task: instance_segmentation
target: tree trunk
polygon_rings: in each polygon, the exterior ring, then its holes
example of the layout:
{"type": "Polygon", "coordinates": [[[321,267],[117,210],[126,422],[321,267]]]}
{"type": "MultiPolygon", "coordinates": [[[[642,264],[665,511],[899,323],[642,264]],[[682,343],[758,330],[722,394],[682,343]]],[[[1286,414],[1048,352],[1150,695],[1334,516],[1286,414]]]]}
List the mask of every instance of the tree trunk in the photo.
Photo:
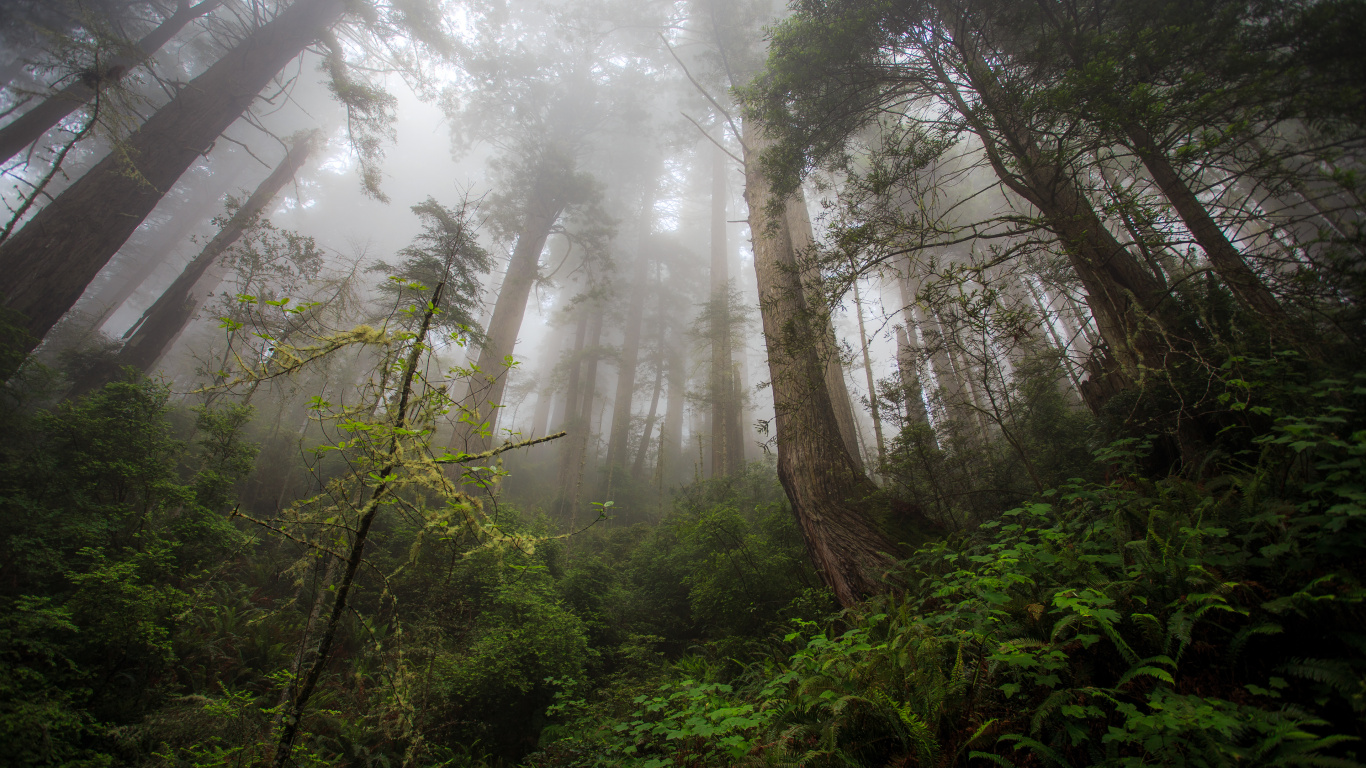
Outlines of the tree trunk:
{"type": "Polygon", "coordinates": [[[1240,303],[1273,324],[1283,318],[1284,313],[1279,303],[1246,262],[1183,179],[1151,135],[1138,122],[1128,122],[1125,127],[1131,146],[1207,257],[1212,266],[1240,303]]]}
{"type": "MultiPolygon", "coordinates": [[[[105,374],[113,373],[129,365],[147,373],[173,345],[223,279],[226,270],[220,258],[259,217],[262,212],[285,184],[293,179],[307,159],[319,137],[315,132],[296,137],[286,156],[196,257],[190,261],[173,283],[123,336],[127,340],[105,374]]],[[[104,381],[94,381],[89,388],[98,387],[104,381]]]]}
{"type": "Polygon", "coordinates": [[[749,208],[761,312],[774,402],[779,478],[789,499],[813,563],[842,605],[850,606],[866,596],[886,590],[883,574],[892,567],[891,546],[864,511],[876,488],[860,469],[842,437],[826,377],[827,361],[822,359],[817,345],[828,331],[828,314],[812,311],[799,269],[789,215],[770,222],[768,214],[771,198],[769,185],[760,168],[759,156],[768,143],[755,129],[752,121],[745,121],[746,198],[749,208]]]}
{"type": "Polygon", "coordinates": [[[625,318],[624,335],[619,359],[617,380],[606,460],[608,467],[625,467],[629,459],[629,441],[633,398],[634,398],[645,301],[648,290],[649,244],[654,222],[655,182],[652,178],[643,201],[638,244],[632,278],[631,292],[625,318]]]}
{"type": "Polygon", "coordinates": [[[220,4],[221,0],[206,0],[192,7],[187,0],[179,0],[176,10],[156,28],[132,46],[132,50],[112,56],[96,78],[79,77],[60,91],[48,97],[0,130],[0,163],[6,162],[39,139],[69,115],[93,99],[102,81],[118,82],[130,70],[139,66],[171,39],[189,22],[207,13],[220,4]]]}
{"type": "Polygon", "coordinates": [[[842,440],[858,471],[863,472],[864,466],[858,440],[854,414],[833,325],[833,317],[825,295],[823,282],[818,267],[813,265],[815,242],[811,222],[803,194],[800,190],[785,202],[786,225],[795,268],[799,272],[804,294],[804,304],[820,317],[821,332],[813,341],[824,366],[825,381],[842,440]]]}
{"type": "Polygon", "coordinates": [[[741,472],[744,464],[742,435],[739,428],[737,391],[733,361],[729,297],[729,247],[727,233],[727,158],[720,148],[713,147],[710,229],[711,238],[710,283],[710,309],[708,318],[711,359],[709,378],[709,426],[712,448],[710,474],[714,477],[732,476],[741,472]]]}
{"type": "Polygon", "coordinates": [[[480,453],[492,447],[496,433],[498,414],[507,382],[508,360],[512,355],[525,313],[529,296],[538,274],[540,256],[552,229],[565,205],[548,189],[541,187],[531,190],[521,230],[508,266],[488,327],[484,344],[480,347],[476,372],[470,379],[470,390],[459,407],[471,416],[474,423],[458,425],[456,436],[468,453],[480,453]]]}
{"type": "Polygon", "coordinates": [[[686,356],[678,344],[674,343],[667,346],[667,396],[665,418],[661,429],[659,453],[657,459],[656,481],[661,490],[665,484],[674,482],[680,474],[678,470],[683,466],[683,432],[688,374],[686,356]]]}
{"type": "Polygon", "coordinates": [[[554,505],[554,517],[573,525],[579,504],[593,418],[593,404],[595,400],[599,350],[604,314],[603,308],[599,305],[591,308],[585,307],[580,327],[587,331],[575,339],[583,339],[583,344],[576,343],[577,351],[567,405],[567,417],[561,429],[568,432],[561,458],[558,476],[559,495],[554,505]]]}
{"type": "Polygon", "coordinates": [[[82,292],[175,182],[251,104],[271,79],[323,31],[339,21],[346,7],[345,0],[297,0],[273,20],[258,29],[178,93],[127,140],[127,161],[122,153],[108,156],[62,193],[0,247],[0,292],[6,307],[27,317],[25,328],[37,342],[79,298],[82,292]]]}
{"type": "Polygon", "coordinates": [[[875,435],[879,464],[884,464],[886,460],[886,452],[875,382],[868,346],[868,342],[863,313],[863,305],[856,280],[853,287],[856,310],[858,314],[858,325],[863,366],[866,377],[871,414],[875,435]]]}
{"type": "Polygon", "coordinates": [[[916,346],[910,337],[910,329],[900,326],[896,326],[898,374],[901,382],[906,412],[906,423],[929,423],[928,412],[926,408],[919,371],[918,355],[916,346]]]}
{"type": "MultiPolygon", "coordinates": [[[[150,216],[146,224],[153,228],[147,237],[131,239],[111,261],[105,272],[113,272],[93,297],[83,300],[76,308],[89,307],[91,313],[98,312],[91,327],[97,331],[127,302],[156,270],[167,261],[175,250],[196,228],[212,219],[212,212],[219,204],[224,194],[244,171],[244,165],[235,162],[221,174],[221,179],[211,174],[209,180],[199,179],[192,183],[181,203],[169,207],[161,221],[155,224],[150,216]]],[[[188,179],[182,179],[178,186],[187,184],[188,179]]],[[[160,207],[167,207],[164,201],[160,207]]]]}
{"type": "Polygon", "coordinates": [[[541,365],[541,385],[538,390],[536,407],[533,416],[530,438],[534,438],[548,434],[554,399],[557,394],[552,381],[554,368],[562,354],[568,335],[566,326],[562,325],[555,328],[546,347],[546,356],[541,365]]]}

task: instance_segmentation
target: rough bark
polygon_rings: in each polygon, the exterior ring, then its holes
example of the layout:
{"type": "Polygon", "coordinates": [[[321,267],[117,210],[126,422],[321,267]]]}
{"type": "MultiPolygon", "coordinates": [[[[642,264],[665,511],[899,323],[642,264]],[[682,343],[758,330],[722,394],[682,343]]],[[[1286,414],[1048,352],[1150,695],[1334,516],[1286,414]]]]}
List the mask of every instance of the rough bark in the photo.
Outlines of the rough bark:
{"type": "Polygon", "coordinates": [[[93,99],[102,82],[117,82],[130,70],[142,64],[151,55],[172,39],[190,21],[206,14],[219,4],[222,0],[206,0],[192,7],[187,0],[179,0],[176,10],[157,27],[132,46],[132,50],[114,55],[103,64],[103,70],[94,78],[79,77],[58,92],[48,97],[0,130],[0,162],[5,162],[39,139],[69,115],[93,99]]]}
{"type": "Polygon", "coordinates": [[[116,372],[127,365],[146,372],[171,348],[225,276],[226,269],[220,258],[257,219],[286,183],[293,179],[308,158],[318,137],[315,133],[296,137],[285,157],[197,256],[191,260],[172,284],[124,335],[125,341],[108,372],[116,372]]]}
{"type": "Polygon", "coordinates": [[[858,439],[855,418],[833,325],[833,316],[826,300],[823,282],[818,269],[812,264],[815,242],[810,219],[803,194],[800,190],[785,202],[786,219],[785,223],[794,260],[804,290],[804,300],[811,311],[821,316],[820,326],[821,332],[813,341],[824,366],[825,381],[841,436],[850,455],[859,471],[865,471],[858,439]]]}
{"type": "Polygon", "coordinates": [[[828,314],[812,311],[800,274],[788,215],[770,221],[771,190],[757,160],[767,143],[749,120],[745,122],[746,198],[749,208],[762,320],[774,403],[779,478],[791,503],[811,559],[842,605],[848,606],[887,587],[881,577],[892,566],[891,547],[866,514],[865,504],[877,489],[861,470],[842,439],[826,377],[827,361],[822,359],[817,345],[828,329],[828,314]]]}
{"type": "Polygon", "coordinates": [[[326,29],[339,21],[346,8],[345,0],[297,0],[270,22],[254,31],[145,122],[126,142],[128,160],[111,154],[63,192],[0,247],[0,294],[6,307],[27,317],[25,328],[37,343],[76,301],[87,286],[175,182],[251,104],[273,77],[326,29]]]}

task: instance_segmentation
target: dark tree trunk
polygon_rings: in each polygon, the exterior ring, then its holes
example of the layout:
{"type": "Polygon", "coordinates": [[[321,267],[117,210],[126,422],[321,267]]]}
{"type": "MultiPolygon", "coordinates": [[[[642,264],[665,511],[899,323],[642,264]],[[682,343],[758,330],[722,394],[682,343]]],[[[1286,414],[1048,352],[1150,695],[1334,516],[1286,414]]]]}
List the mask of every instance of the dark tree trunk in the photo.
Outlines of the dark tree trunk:
{"type": "Polygon", "coordinates": [[[220,4],[221,0],[206,0],[192,7],[187,0],[180,0],[174,13],[133,46],[134,50],[113,57],[103,65],[103,71],[90,78],[78,78],[60,91],[48,97],[0,130],[0,162],[5,162],[39,139],[69,115],[93,99],[102,81],[118,82],[129,71],[138,66],[170,40],[189,22],[207,13],[220,4]]]}
{"type": "Polygon", "coordinates": [[[1206,255],[1216,272],[1243,305],[1269,322],[1276,323],[1284,314],[1281,306],[1260,279],[1249,267],[1244,259],[1187,184],[1148,131],[1136,122],[1130,122],[1125,127],[1131,146],[1206,255]]]}
{"type": "MultiPolygon", "coordinates": [[[[219,232],[185,268],[172,284],[124,335],[126,341],[113,362],[111,373],[129,365],[147,373],[172,346],[222,280],[225,272],[220,258],[259,217],[261,213],[284,185],[293,179],[310,154],[318,137],[315,133],[296,137],[283,160],[225,224],[219,232]]],[[[104,382],[93,382],[95,387],[104,382]]]]}
{"type": "Polygon", "coordinates": [[[867,515],[868,501],[877,489],[860,469],[842,437],[826,376],[827,364],[817,347],[828,330],[828,314],[814,310],[808,303],[790,226],[791,214],[770,222],[767,214],[771,198],[769,184],[760,169],[759,156],[766,145],[749,120],[745,123],[746,197],[749,207],[761,311],[775,412],[779,478],[790,501],[812,561],[841,604],[847,606],[888,587],[881,577],[893,566],[892,547],[867,515]]]}
{"type": "MultiPolygon", "coordinates": [[[[212,175],[208,181],[200,179],[191,185],[180,203],[171,205],[154,229],[145,237],[131,239],[104,271],[114,271],[92,298],[82,302],[78,307],[90,307],[91,314],[98,312],[91,328],[99,330],[170,256],[179,245],[199,226],[209,222],[223,195],[243,172],[244,166],[234,162],[231,167],[219,176],[212,175]]],[[[178,186],[186,185],[189,180],[183,178],[178,186]]],[[[169,207],[164,199],[159,208],[169,207]]],[[[150,216],[147,222],[150,226],[154,221],[150,216]]]]}
{"type": "Polygon", "coordinates": [[[322,32],[340,19],[346,7],[345,0],[297,0],[272,21],[258,29],[182,90],[127,140],[131,169],[121,156],[110,155],[63,192],[0,247],[0,292],[6,307],[27,317],[26,329],[37,343],[76,301],[87,286],[176,181],[250,105],[271,79],[322,32]]]}

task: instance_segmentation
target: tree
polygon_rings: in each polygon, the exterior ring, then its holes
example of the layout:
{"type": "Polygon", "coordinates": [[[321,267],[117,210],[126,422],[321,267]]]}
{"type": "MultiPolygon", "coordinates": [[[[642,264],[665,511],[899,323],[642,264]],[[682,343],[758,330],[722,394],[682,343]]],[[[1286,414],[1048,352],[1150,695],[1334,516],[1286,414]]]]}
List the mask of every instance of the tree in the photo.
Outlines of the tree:
{"type": "Polygon", "coordinates": [[[0,292],[6,308],[26,316],[26,329],[37,343],[74,303],[91,280],[122,245],[180,175],[249,107],[263,87],[292,59],[342,16],[346,7],[343,0],[298,0],[251,34],[161,108],[127,140],[124,153],[111,154],[54,199],[0,247],[0,292]]]}
{"type": "Polygon", "coordinates": [[[115,50],[105,61],[98,61],[90,71],[75,79],[59,91],[49,96],[0,129],[0,162],[6,161],[40,138],[69,115],[94,98],[98,89],[119,81],[169,41],[190,22],[205,15],[221,4],[222,0],[203,0],[193,6],[189,0],[177,0],[175,10],[153,30],[136,42],[127,43],[123,50],[115,50]]]}

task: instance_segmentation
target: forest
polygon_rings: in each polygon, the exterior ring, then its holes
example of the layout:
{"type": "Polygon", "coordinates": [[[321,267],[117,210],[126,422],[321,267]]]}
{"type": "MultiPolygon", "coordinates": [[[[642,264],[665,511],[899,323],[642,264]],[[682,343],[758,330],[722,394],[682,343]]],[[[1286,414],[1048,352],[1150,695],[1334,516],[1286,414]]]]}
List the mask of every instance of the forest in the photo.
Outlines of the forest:
{"type": "Polygon", "coordinates": [[[1366,766],[1366,22],[1358,0],[0,0],[0,654],[0,768],[496,768],[775,766],[1190,766],[1366,766]]]}

